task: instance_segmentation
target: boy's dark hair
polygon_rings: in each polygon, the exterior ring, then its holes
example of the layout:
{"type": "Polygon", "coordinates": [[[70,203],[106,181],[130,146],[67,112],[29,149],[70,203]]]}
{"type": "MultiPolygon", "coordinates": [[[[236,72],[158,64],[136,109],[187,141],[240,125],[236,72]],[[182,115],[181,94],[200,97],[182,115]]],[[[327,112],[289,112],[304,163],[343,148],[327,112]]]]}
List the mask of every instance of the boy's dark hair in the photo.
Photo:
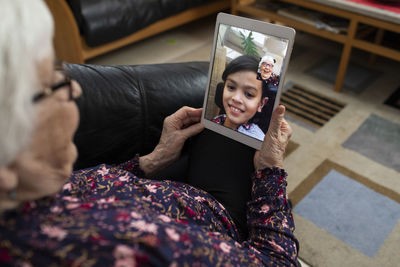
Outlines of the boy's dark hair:
{"type": "Polygon", "coordinates": [[[225,82],[227,78],[230,74],[238,72],[247,70],[248,71],[252,71],[255,73],[257,73],[259,61],[259,59],[253,56],[247,55],[242,55],[232,60],[226,67],[222,75],[222,78],[224,82],[225,82]]]}

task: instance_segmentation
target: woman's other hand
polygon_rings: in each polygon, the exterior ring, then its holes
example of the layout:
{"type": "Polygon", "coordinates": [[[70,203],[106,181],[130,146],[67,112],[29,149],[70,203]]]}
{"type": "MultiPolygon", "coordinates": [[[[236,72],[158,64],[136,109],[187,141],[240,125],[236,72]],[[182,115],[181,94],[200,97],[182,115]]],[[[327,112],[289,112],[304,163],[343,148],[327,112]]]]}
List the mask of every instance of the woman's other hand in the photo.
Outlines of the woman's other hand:
{"type": "Polygon", "coordinates": [[[262,145],[261,150],[256,152],[254,158],[254,164],[255,170],[263,169],[269,167],[276,167],[283,168],[283,158],[285,150],[292,133],[292,130],[290,126],[284,118],[285,106],[279,105],[272,114],[270,125],[267,134],[266,134],[262,145]]]}
{"type": "Polygon", "coordinates": [[[141,168],[147,175],[151,176],[176,161],[179,157],[184,144],[187,139],[201,132],[205,127],[200,123],[202,111],[202,109],[197,109],[189,107],[183,107],[173,114],[165,118],[162,132],[160,140],[153,152],[145,156],[139,158],[139,163],[141,168]]]}

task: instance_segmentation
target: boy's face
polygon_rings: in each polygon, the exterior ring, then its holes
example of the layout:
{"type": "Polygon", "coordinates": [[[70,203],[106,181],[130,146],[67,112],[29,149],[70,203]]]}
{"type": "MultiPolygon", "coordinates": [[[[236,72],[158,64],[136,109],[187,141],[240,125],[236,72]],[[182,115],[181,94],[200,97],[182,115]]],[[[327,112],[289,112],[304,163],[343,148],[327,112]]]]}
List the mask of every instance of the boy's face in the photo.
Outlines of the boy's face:
{"type": "Polygon", "coordinates": [[[266,102],[267,98],[262,99],[262,81],[257,79],[257,73],[250,71],[240,71],[229,75],[228,76],[224,86],[223,97],[223,105],[226,112],[226,119],[224,125],[225,126],[235,130],[241,125],[248,122],[255,114],[257,112],[261,112],[263,106],[266,102]]]}

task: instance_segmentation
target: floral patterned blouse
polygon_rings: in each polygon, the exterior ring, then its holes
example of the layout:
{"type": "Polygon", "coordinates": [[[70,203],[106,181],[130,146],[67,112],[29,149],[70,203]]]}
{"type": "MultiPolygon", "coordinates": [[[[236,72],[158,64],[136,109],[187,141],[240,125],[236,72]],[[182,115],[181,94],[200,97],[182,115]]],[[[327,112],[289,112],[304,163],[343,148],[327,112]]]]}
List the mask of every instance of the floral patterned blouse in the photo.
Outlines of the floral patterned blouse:
{"type": "Polygon", "coordinates": [[[253,178],[252,199],[248,204],[248,219],[249,235],[248,240],[240,240],[239,233],[226,209],[208,193],[186,184],[172,181],[158,181],[141,178],[143,174],[138,165],[138,155],[134,159],[117,166],[100,165],[96,167],[82,170],[73,173],[69,181],[56,196],[44,198],[24,204],[20,208],[3,213],[0,218],[0,266],[263,266],[296,266],[298,244],[293,234],[294,224],[286,196],[286,171],[277,168],[267,169],[254,173],[253,178]]]}

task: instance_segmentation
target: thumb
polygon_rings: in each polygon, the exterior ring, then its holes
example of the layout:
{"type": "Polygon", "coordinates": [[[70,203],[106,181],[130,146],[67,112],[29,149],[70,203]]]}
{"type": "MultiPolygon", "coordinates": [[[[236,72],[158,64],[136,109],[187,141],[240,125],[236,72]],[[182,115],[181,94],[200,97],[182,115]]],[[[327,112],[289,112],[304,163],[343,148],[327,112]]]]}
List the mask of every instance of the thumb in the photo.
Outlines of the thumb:
{"type": "Polygon", "coordinates": [[[279,130],[284,119],[285,107],[282,105],[280,105],[273,111],[270,124],[270,130],[272,130],[272,132],[278,133],[279,130]]]}

